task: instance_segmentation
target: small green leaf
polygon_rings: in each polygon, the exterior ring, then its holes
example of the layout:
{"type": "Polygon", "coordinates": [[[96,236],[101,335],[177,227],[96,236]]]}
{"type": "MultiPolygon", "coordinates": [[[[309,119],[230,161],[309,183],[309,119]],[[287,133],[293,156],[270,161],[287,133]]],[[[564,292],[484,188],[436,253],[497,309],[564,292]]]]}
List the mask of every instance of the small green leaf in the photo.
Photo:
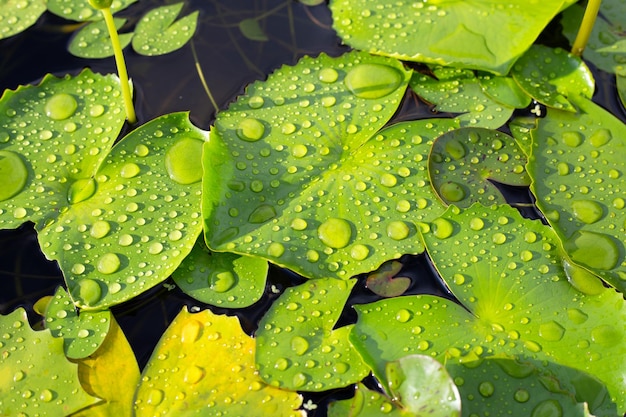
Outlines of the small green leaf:
{"type": "Polygon", "coordinates": [[[176,21],[176,19],[185,4],[181,2],[156,8],[146,13],[136,25],[135,34],[132,40],[133,49],[139,54],[150,56],[167,54],[181,48],[193,35],[196,29],[198,15],[197,11],[190,14],[176,21]]]}
{"type": "Polygon", "coordinates": [[[243,256],[231,253],[210,252],[200,237],[190,253],[171,276],[183,292],[200,301],[212,305],[229,308],[242,308],[247,307],[259,300],[264,291],[267,274],[269,267],[267,261],[256,257],[243,256]]]}
{"type": "Polygon", "coordinates": [[[255,341],[243,332],[237,318],[214,314],[207,310],[191,315],[184,307],[163,335],[143,373],[135,398],[135,415],[139,417],[162,415],[189,416],[205,413],[212,415],[261,417],[270,416],[300,417],[302,413],[296,409],[301,405],[302,397],[294,392],[287,391],[265,384],[259,377],[254,365],[255,341]]]}
{"type": "Polygon", "coordinates": [[[533,45],[515,64],[511,72],[514,79],[526,93],[539,102],[547,106],[573,112],[577,111],[568,100],[568,97],[582,95],[589,98],[593,95],[595,84],[592,73],[581,59],[559,48],[551,48],[541,45],[533,45]]]}
{"type": "Polygon", "coordinates": [[[259,23],[258,19],[244,19],[239,22],[239,28],[243,35],[247,38],[251,40],[258,41],[266,41],[269,39],[261,27],[259,23]]]}
{"type": "MultiPolygon", "coordinates": [[[[110,37],[104,20],[89,23],[76,33],[73,36],[68,46],[69,52],[75,56],[83,58],[106,58],[114,55],[110,37]]],[[[119,34],[120,45],[123,50],[130,42],[133,35],[132,33],[119,34]]],[[[119,30],[124,24],[127,19],[118,18],[114,18],[115,27],[119,30]]]]}
{"type": "Polygon", "coordinates": [[[384,395],[377,391],[370,390],[360,382],[356,387],[354,397],[343,400],[334,401],[329,404],[328,417],[376,417],[382,415],[389,417],[407,417],[407,414],[392,401],[384,395]]]}
{"type": "Polygon", "coordinates": [[[517,108],[525,108],[531,103],[531,97],[522,90],[512,77],[496,76],[487,73],[478,75],[478,79],[482,89],[486,94],[494,100],[506,106],[517,108]]]}
{"type": "Polygon", "coordinates": [[[445,204],[454,204],[460,207],[467,207],[477,201],[485,205],[504,203],[507,201],[492,181],[504,184],[520,186],[529,185],[530,181],[525,169],[526,158],[514,141],[512,137],[498,131],[481,128],[468,128],[454,130],[444,134],[435,140],[429,158],[429,174],[432,186],[445,204]]]}
{"type": "Polygon", "coordinates": [[[8,416],[31,415],[54,416],[65,416],[97,402],[97,398],[91,396],[82,388],[78,378],[77,365],[68,361],[64,354],[62,339],[53,337],[48,330],[35,332],[31,329],[24,309],[20,308],[5,316],[0,315],[0,332],[2,336],[0,343],[0,357],[2,357],[2,372],[0,372],[0,414],[8,416]]]}
{"type": "Polygon", "coordinates": [[[19,33],[34,25],[39,18],[46,10],[46,0],[0,0],[0,21],[3,22],[0,28],[0,39],[4,39],[19,33]]]}
{"type": "Polygon", "coordinates": [[[370,371],[347,339],[353,325],[333,329],[356,280],[343,281],[331,278],[323,278],[309,281],[296,287],[290,287],[275,302],[259,323],[259,329],[256,334],[257,341],[256,364],[261,377],[272,385],[288,389],[304,391],[320,391],[347,386],[364,378],[370,371]]]}
{"type": "Polygon", "coordinates": [[[402,263],[395,261],[388,261],[382,265],[374,272],[368,275],[366,282],[366,287],[376,294],[385,297],[394,297],[403,294],[409,287],[411,283],[411,279],[407,277],[396,277],[402,268],[402,263]]]}
{"type": "Polygon", "coordinates": [[[80,359],[91,355],[100,347],[108,333],[111,322],[111,314],[109,310],[77,313],[74,305],[68,293],[60,286],[46,308],[46,318],[45,322],[46,328],[50,329],[53,336],[64,338],[64,348],[66,356],[71,359],[80,359]]]}
{"type": "MultiPolygon", "coordinates": [[[[87,0],[47,0],[47,7],[50,12],[67,20],[80,21],[95,21],[103,19],[102,14],[96,9],[91,6],[87,0]]],[[[114,0],[111,5],[111,12],[116,13],[125,9],[137,1],[138,0],[114,0]]]]}

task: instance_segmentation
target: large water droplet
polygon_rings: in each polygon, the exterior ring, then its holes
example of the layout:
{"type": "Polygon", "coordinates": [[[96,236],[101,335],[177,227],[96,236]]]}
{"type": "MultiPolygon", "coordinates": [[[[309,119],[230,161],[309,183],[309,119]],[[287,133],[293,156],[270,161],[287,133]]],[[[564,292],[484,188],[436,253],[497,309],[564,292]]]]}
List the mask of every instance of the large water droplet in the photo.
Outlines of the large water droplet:
{"type": "Polygon", "coordinates": [[[387,236],[394,240],[402,240],[408,237],[410,233],[410,229],[408,225],[403,221],[391,221],[387,226],[387,236]]]}
{"type": "Polygon", "coordinates": [[[587,224],[591,224],[596,222],[602,218],[604,211],[602,205],[594,201],[590,200],[578,200],[572,202],[573,215],[579,220],[587,224]]]}
{"type": "Polygon", "coordinates": [[[119,270],[121,265],[121,261],[118,255],[113,253],[108,253],[101,256],[98,261],[97,266],[98,271],[103,274],[110,274],[114,273],[119,270]]]}
{"type": "Polygon", "coordinates": [[[353,259],[358,260],[362,260],[366,259],[369,255],[369,249],[367,246],[360,244],[355,244],[351,249],[350,254],[353,259]]]}
{"type": "Polygon", "coordinates": [[[612,137],[611,131],[607,129],[601,128],[596,131],[590,136],[589,140],[592,145],[596,147],[600,147],[604,145],[610,141],[612,137]]]}
{"type": "Polygon", "coordinates": [[[335,69],[331,68],[325,68],[320,71],[318,76],[320,81],[327,83],[332,83],[338,80],[338,73],[335,69]]]}
{"type": "Polygon", "coordinates": [[[79,203],[88,199],[95,193],[96,189],[96,182],[91,178],[86,179],[80,179],[71,184],[68,191],[67,199],[70,204],[75,204],[79,203]]]}
{"type": "Polygon", "coordinates": [[[203,175],[202,162],[202,154],[203,142],[199,140],[190,138],[183,138],[170,147],[167,152],[165,158],[166,168],[170,178],[174,181],[180,184],[191,184],[200,181],[203,175]]]}
{"type": "Polygon", "coordinates": [[[239,123],[237,131],[237,136],[241,139],[246,141],[253,142],[258,140],[262,138],[265,132],[265,128],[264,124],[260,121],[256,119],[252,118],[246,118],[239,123]]]}
{"type": "Polygon", "coordinates": [[[622,334],[617,329],[610,325],[604,324],[596,327],[591,331],[592,341],[601,345],[605,347],[613,347],[617,345],[622,339],[622,334]]]}
{"type": "Polygon", "coordinates": [[[360,98],[371,99],[375,99],[383,97],[389,94],[398,88],[402,81],[402,74],[394,68],[385,65],[375,64],[361,64],[352,69],[347,75],[344,81],[347,88],[356,96],[360,98]]]}
{"type": "Polygon", "coordinates": [[[309,348],[309,344],[307,340],[300,336],[296,336],[291,339],[291,348],[296,354],[300,356],[306,353],[309,348]]]}
{"type": "Polygon", "coordinates": [[[445,239],[451,236],[454,230],[453,224],[446,219],[442,218],[438,218],[433,221],[431,225],[431,229],[433,233],[437,238],[441,239],[445,239]]]}
{"type": "Polygon", "coordinates": [[[588,267],[603,270],[608,270],[612,269],[618,264],[620,255],[618,246],[612,237],[604,234],[586,231],[576,231],[564,244],[566,250],[570,255],[573,260],[588,267]]]}
{"type": "Polygon", "coordinates": [[[26,166],[19,155],[15,153],[7,151],[0,151],[0,184],[3,184],[0,188],[0,201],[6,200],[18,194],[24,187],[28,178],[28,171],[26,166]]]}
{"type": "Polygon", "coordinates": [[[460,201],[465,198],[466,193],[462,185],[451,181],[447,181],[449,182],[445,182],[441,185],[439,190],[442,197],[446,200],[450,202],[456,202],[460,201]]]}
{"type": "Polygon", "coordinates": [[[140,173],[140,169],[138,165],[134,163],[126,163],[122,168],[120,172],[120,176],[123,178],[132,178],[136,176],[140,173]]]}
{"type": "Polygon", "coordinates": [[[570,284],[580,292],[590,295],[598,295],[605,289],[600,279],[590,272],[576,265],[566,261],[563,262],[564,271],[570,284]]]}
{"type": "Polygon", "coordinates": [[[90,232],[91,236],[92,236],[98,239],[105,237],[109,232],[111,228],[110,223],[106,221],[100,220],[102,221],[96,221],[92,226],[90,232]]]}
{"type": "Polygon", "coordinates": [[[338,218],[331,218],[322,223],[318,228],[318,237],[326,246],[338,249],[347,246],[350,241],[352,234],[350,223],[344,219],[338,218]]]}
{"type": "Polygon", "coordinates": [[[489,397],[493,395],[495,390],[495,389],[494,385],[490,382],[487,381],[480,383],[478,389],[480,394],[484,397],[489,397]]]}
{"type": "Polygon", "coordinates": [[[186,324],[185,323],[181,332],[181,343],[192,343],[199,339],[202,332],[203,326],[199,321],[195,320],[189,320],[186,324]]]}
{"type": "Polygon", "coordinates": [[[275,217],[276,216],[276,212],[273,206],[266,204],[262,204],[255,209],[248,217],[248,222],[255,224],[263,223],[275,217]]]}
{"type": "Polygon", "coordinates": [[[566,330],[558,323],[554,321],[547,321],[549,322],[542,323],[539,328],[539,335],[544,339],[550,341],[557,341],[561,340],[566,330]]]}
{"type": "Polygon", "coordinates": [[[406,323],[410,320],[412,316],[411,312],[406,309],[401,309],[396,312],[395,318],[398,322],[402,323],[406,323]]]}
{"type": "Polygon", "coordinates": [[[562,417],[563,414],[561,406],[557,400],[544,400],[532,409],[531,417],[562,417]]]}
{"type": "Polygon", "coordinates": [[[184,382],[190,384],[195,384],[198,382],[204,377],[205,373],[203,369],[199,367],[193,365],[188,368],[185,371],[183,379],[184,382]]]}
{"type": "Polygon", "coordinates": [[[102,294],[102,290],[98,281],[90,279],[83,279],[78,282],[77,286],[72,292],[73,298],[80,300],[87,306],[91,306],[98,302],[101,298],[102,294]]]}
{"type": "Polygon", "coordinates": [[[75,112],[77,108],[77,101],[72,95],[64,93],[54,94],[46,103],[44,110],[48,117],[54,120],[63,120],[72,116],[75,112]]]}
{"type": "Polygon", "coordinates": [[[458,160],[462,158],[466,155],[466,150],[464,144],[459,141],[454,139],[448,141],[445,145],[444,149],[454,160],[458,160]]]}
{"type": "Polygon", "coordinates": [[[146,401],[148,405],[156,406],[160,404],[163,401],[164,397],[164,393],[162,390],[158,389],[151,389],[148,395],[147,401],[146,401]]]}

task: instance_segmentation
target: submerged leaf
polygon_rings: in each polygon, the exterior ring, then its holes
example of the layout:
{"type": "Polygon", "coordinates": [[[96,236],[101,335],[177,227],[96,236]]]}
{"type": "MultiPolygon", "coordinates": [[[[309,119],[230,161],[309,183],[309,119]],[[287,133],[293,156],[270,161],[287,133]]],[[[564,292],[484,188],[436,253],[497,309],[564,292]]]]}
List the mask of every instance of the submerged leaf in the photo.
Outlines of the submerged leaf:
{"type": "Polygon", "coordinates": [[[183,309],[163,335],[142,375],[142,379],[135,398],[135,415],[139,417],[169,414],[178,416],[201,415],[242,416],[272,416],[301,417],[302,413],[296,409],[301,405],[302,397],[298,394],[267,385],[258,377],[254,364],[255,342],[242,331],[237,318],[215,315],[208,310],[193,315],[183,309]]]}
{"type": "Polygon", "coordinates": [[[240,30],[245,37],[251,40],[258,41],[266,41],[269,39],[261,27],[259,23],[258,19],[243,19],[238,25],[240,30]]]}
{"type": "Polygon", "coordinates": [[[25,30],[35,24],[39,18],[46,10],[46,0],[0,0],[0,22],[4,22],[0,27],[0,39],[8,38],[25,30]]]}

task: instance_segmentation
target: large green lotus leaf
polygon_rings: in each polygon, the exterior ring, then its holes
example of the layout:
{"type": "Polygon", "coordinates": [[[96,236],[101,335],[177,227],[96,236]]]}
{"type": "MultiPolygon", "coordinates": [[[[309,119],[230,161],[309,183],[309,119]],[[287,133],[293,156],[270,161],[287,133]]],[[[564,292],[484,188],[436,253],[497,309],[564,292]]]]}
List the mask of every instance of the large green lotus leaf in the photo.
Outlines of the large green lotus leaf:
{"type": "Polygon", "coordinates": [[[328,417],[379,417],[382,415],[390,417],[407,417],[412,416],[406,413],[391,400],[380,392],[371,390],[361,383],[359,383],[356,388],[354,396],[349,399],[334,401],[329,404],[328,413],[328,417]]]}
{"type": "Polygon", "coordinates": [[[400,1],[358,0],[332,0],[330,6],[333,16],[333,26],[343,41],[354,48],[407,60],[483,70],[503,75],[507,73],[517,58],[526,51],[545,27],[566,3],[558,0],[538,1],[512,0],[505,3],[499,0],[437,1],[418,2],[405,0],[400,1]]]}
{"type": "Polygon", "coordinates": [[[75,359],[84,358],[93,354],[105,340],[111,324],[111,314],[109,310],[93,312],[84,311],[78,314],[72,300],[69,295],[63,288],[59,287],[48,304],[46,311],[45,325],[51,332],[54,337],[63,337],[65,354],[68,358],[75,359]]]}
{"type": "Polygon", "coordinates": [[[299,417],[303,414],[296,409],[301,405],[302,397],[294,392],[287,391],[265,384],[259,377],[254,365],[255,341],[243,332],[237,318],[213,314],[208,309],[194,315],[183,309],[164,333],[142,375],[141,383],[135,396],[135,415],[139,417],[162,415],[188,416],[196,415],[245,416],[286,416],[299,417]]]}
{"type": "Polygon", "coordinates": [[[134,394],[140,380],[140,370],[131,347],[120,327],[112,315],[110,329],[104,342],[94,354],[78,361],[78,374],[81,384],[86,391],[103,400],[72,415],[72,417],[104,417],[117,416],[124,417],[132,415],[134,394]]]}
{"type": "Polygon", "coordinates": [[[443,208],[429,187],[426,166],[430,140],[458,125],[452,120],[427,120],[397,124],[380,131],[396,109],[404,92],[409,74],[398,61],[359,52],[352,52],[340,57],[303,58],[295,67],[282,67],[265,81],[252,84],[244,95],[218,116],[204,155],[203,210],[206,238],[210,250],[256,255],[292,269],[307,277],[337,276],[347,278],[358,273],[374,270],[384,261],[402,254],[420,252],[414,221],[435,217],[443,208]]]}
{"type": "Polygon", "coordinates": [[[526,93],[539,102],[547,106],[568,111],[575,112],[575,107],[568,101],[568,97],[582,95],[589,98],[593,95],[595,83],[592,73],[584,62],[578,57],[568,53],[561,48],[551,48],[541,45],[533,45],[515,64],[511,72],[514,79],[526,93]]]}
{"type": "Polygon", "coordinates": [[[434,143],[429,158],[429,176],[434,189],[445,204],[454,204],[460,207],[467,207],[476,202],[488,205],[507,202],[504,197],[492,181],[504,184],[519,186],[525,186],[530,185],[530,180],[525,170],[526,158],[512,137],[498,131],[482,128],[473,128],[469,127],[450,131],[437,138],[434,143]]]}
{"type": "Polygon", "coordinates": [[[371,370],[363,362],[348,340],[348,336],[353,326],[349,325],[334,329],[345,303],[356,280],[340,280],[332,278],[322,278],[309,281],[298,286],[288,288],[275,302],[259,323],[259,329],[256,334],[257,341],[256,364],[261,377],[270,384],[289,389],[305,391],[320,391],[347,386],[364,378],[371,370]]]}
{"type": "MultiPolygon", "coordinates": [[[[92,22],[86,25],[74,34],[68,46],[69,52],[75,56],[83,58],[106,58],[114,55],[112,43],[104,20],[92,22]]],[[[130,43],[133,33],[118,34],[121,49],[125,48],[130,43]]],[[[114,18],[115,27],[119,30],[125,23],[127,19],[119,18],[114,18]]]]}
{"type": "Polygon", "coordinates": [[[39,18],[46,10],[46,0],[0,0],[0,22],[2,22],[0,29],[0,39],[4,39],[19,33],[34,25],[39,18]]]}
{"type": "Polygon", "coordinates": [[[626,410],[626,383],[621,375],[626,366],[625,328],[626,306],[623,296],[611,288],[595,288],[594,295],[582,293],[569,283],[562,262],[560,243],[553,230],[537,221],[522,219],[517,210],[506,206],[484,207],[476,205],[457,214],[459,209],[451,206],[446,213],[430,225],[423,225],[423,235],[428,252],[435,266],[453,293],[464,306],[433,296],[400,297],[357,307],[359,317],[350,338],[369,365],[374,366],[376,375],[384,375],[383,363],[414,353],[430,354],[442,362],[448,358],[464,363],[501,353],[550,361],[591,374],[606,384],[619,410],[626,410]]]}
{"type": "MultiPolygon", "coordinates": [[[[612,73],[616,73],[616,67],[623,66],[626,62],[626,56],[622,53],[614,53],[610,52],[615,45],[624,41],[625,37],[624,29],[626,25],[623,18],[626,14],[626,9],[622,0],[603,0],[600,6],[600,13],[594,24],[590,37],[582,56],[596,66],[604,71],[612,73]]],[[[572,43],[575,39],[584,15],[584,8],[579,5],[574,5],[564,11],[561,21],[563,28],[563,33],[572,43]]]]}
{"type": "MultiPolygon", "coordinates": [[[[91,6],[87,0],[47,0],[47,8],[50,12],[68,20],[81,21],[91,21],[103,19],[102,14],[97,10],[91,6]]],[[[112,13],[115,13],[128,7],[139,0],[113,0],[111,7],[112,13]]]]}
{"type": "Polygon", "coordinates": [[[267,262],[263,258],[244,256],[227,252],[210,252],[200,238],[190,253],[172,275],[175,282],[184,292],[197,300],[212,305],[229,308],[242,308],[250,306],[260,299],[263,294],[269,267],[267,262]]]}
{"type": "Polygon", "coordinates": [[[580,98],[573,102],[580,108],[576,114],[552,110],[548,112],[547,117],[538,121],[538,128],[531,133],[533,138],[533,151],[527,168],[533,181],[531,189],[537,198],[537,205],[557,232],[572,260],[588,268],[622,291],[626,291],[626,171],[624,167],[624,155],[626,151],[626,127],[623,122],[589,100],[580,98]]]}
{"type": "Polygon", "coordinates": [[[416,72],[411,79],[410,86],[414,91],[428,102],[436,104],[436,109],[440,111],[459,113],[464,113],[456,117],[462,126],[482,127],[496,129],[503,125],[513,114],[514,108],[494,99],[484,91],[480,81],[472,71],[445,67],[437,67],[433,72],[436,78],[416,72]]]}
{"type": "Polygon", "coordinates": [[[182,47],[193,35],[196,29],[199,11],[194,12],[176,21],[176,19],[182,9],[184,2],[159,7],[150,11],[140,19],[136,26],[135,35],[132,40],[133,49],[138,53],[142,55],[153,56],[166,54],[174,51],[182,47]]]}
{"type": "Polygon", "coordinates": [[[47,74],[38,86],[21,86],[16,91],[6,90],[0,100],[0,113],[7,116],[0,119],[0,181],[3,185],[0,189],[0,228],[14,228],[28,220],[35,222],[37,230],[41,230],[56,219],[65,209],[72,194],[78,192],[74,183],[91,177],[112,146],[120,131],[125,118],[118,80],[114,75],[104,76],[85,70],[76,76],[59,78],[47,74]]]}
{"type": "Polygon", "coordinates": [[[19,308],[5,316],[0,315],[0,333],[3,337],[0,341],[0,350],[2,369],[0,373],[0,415],[7,416],[34,415],[45,416],[64,416],[94,403],[99,400],[85,392],[80,384],[76,365],[68,361],[64,354],[63,340],[52,336],[49,331],[34,331],[30,328],[25,309],[19,308]]]}

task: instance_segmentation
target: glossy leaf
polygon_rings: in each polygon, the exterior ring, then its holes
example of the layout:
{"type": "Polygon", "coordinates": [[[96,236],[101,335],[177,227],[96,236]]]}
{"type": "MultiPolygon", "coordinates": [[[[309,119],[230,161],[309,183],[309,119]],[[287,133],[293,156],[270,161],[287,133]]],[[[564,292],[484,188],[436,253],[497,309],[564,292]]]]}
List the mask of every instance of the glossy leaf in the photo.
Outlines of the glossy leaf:
{"type": "Polygon", "coordinates": [[[484,205],[502,204],[507,201],[492,181],[504,184],[520,186],[529,185],[530,181],[525,169],[526,157],[519,148],[512,137],[498,131],[481,128],[462,128],[444,134],[435,140],[429,158],[429,174],[432,185],[439,197],[446,205],[451,204],[461,207],[467,207],[476,202],[480,202],[484,205]]]}
{"type": "Polygon", "coordinates": [[[515,64],[511,72],[514,79],[526,93],[542,104],[555,108],[573,112],[576,110],[568,100],[570,96],[582,95],[589,98],[593,95],[595,84],[592,73],[586,65],[580,58],[570,54],[559,48],[551,48],[541,45],[533,45],[515,64]]]}
{"type": "Polygon", "coordinates": [[[260,258],[244,256],[231,253],[210,252],[200,238],[189,255],[183,261],[180,266],[172,275],[175,282],[186,294],[204,303],[227,308],[241,308],[250,306],[260,299],[263,294],[268,271],[268,262],[260,258]]]}
{"type": "Polygon", "coordinates": [[[370,370],[363,362],[348,340],[348,336],[353,326],[349,325],[334,329],[342,309],[356,280],[343,281],[331,278],[323,278],[309,281],[298,286],[288,288],[275,302],[259,323],[259,329],[256,334],[257,341],[256,364],[261,377],[270,384],[284,388],[303,391],[322,391],[346,386],[357,382],[366,376],[370,370]]]}
{"type": "Polygon", "coordinates": [[[39,18],[46,10],[46,2],[43,0],[0,0],[0,22],[3,22],[0,28],[0,39],[8,38],[21,32],[27,29],[36,23],[39,18]]]}
{"type": "Polygon", "coordinates": [[[266,41],[269,39],[261,27],[258,19],[245,19],[240,21],[238,25],[240,30],[245,37],[251,40],[258,41],[266,41]]]}
{"type": "Polygon", "coordinates": [[[436,78],[416,72],[410,81],[410,86],[416,93],[427,101],[436,105],[436,110],[445,112],[464,113],[456,117],[461,126],[485,127],[495,129],[503,125],[513,114],[514,108],[493,99],[483,91],[483,87],[472,71],[452,68],[437,67],[433,72],[436,78]]]}
{"type": "MultiPolygon", "coordinates": [[[[68,20],[81,21],[94,21],[103,19],[101,13],[90,5],[88,1],[84,0],[47,0],[47,7],[50,12],[68,20]]],[[[125,9],[137,1],[138,0],[114,0],[111,5],[111,12],[114,13],[125,9]]]]}
{"type": "Polygon", "coordinates": [[[110,329],[104,342],[94,354],[78,361],[78,375],[82,386],[93,395],[103,400],[70,416],[72,417],[101,417],[118,416],[123,417],[132,415],[134,394],[139,382],[140,370],[131,347],[120,327],[112,315],[110,329]]]}
{"type": "Polygon", "coordinates": [[[194,34],[197,26],[198,12],[193,12],[186,16],[176,20],[184,4],[182,2],[159,7],[152,10],[145,14],[136,25],[135,31],[135,35],[132,40],[133,49],[139,54],[150,56],[167,54],[181,48],[194,34]]]}
{"type": "Polygon", "coordinates": [[[220,112],[205,151],[203,192],[206,240],[210,249],[259,256],[309,277],[325,277],[331,275],[345,278],[375,269],[386,260],[422,250],[416,239],[415,221],[433,217],[443,210],[430,189],[425,168],[430,140],[457,125],[454,121],[438,119],[396,124],[380,131],[396,109],[404,92],[408,76],[398,61],[357,52],[352,52],[337,58],[322,55],[317,58],[304,58],[295,67],[283,67],[269,77],[267,81],[254,83],[228,110],[220,112]]]}
{"type": "Polygon", "coordinates": [[[626,127],[624,123],[597,105],[586,99],[580,98],[573,102],[580,108],[577,114],[549,110],[547,117],[538,121],[538,128],[532,132],[533,142],[532,157],[529,161],[528,170],[533,180],[532,191],[537,197],[537,205],[557,232],[572,260],[588,268],[622,291],[626,291],[626,176],[623,156],[626,149],[626,127]]]}
{"type": "Polygon", "coordinates": [[[452,231],[448,236],[438,236],[431,224],[423,236],[431,259],[453,294],[464,306],[442,298],[426,295],[399,297],[357,307],[359,317],[351,336],[352,342],[377,375],[384,376],[384,364],[412,353],[428,354],[440,360],[467,363],[498,354],[504,354],[549,361],[591,374],[606,385],[619,410],[626,410],[626,385],[621,377],[621,370],[626,367],[624,351],[626,306],[621,294],[602,286],[592,295],[581,293],[570,284],[564,269],[559,242],[553,230],[537,221],[523,219],[515,209],[505,206],[487,208],[476,205],[457,214],[454,206],[434,222],[448,223],[452,231]]]}
{"type": "Polygon", "coordinates": [[[171,324],[162,337],[142,375],[142,379],[135,398],[135,415],[139,417],[167,414],[180,416],[211,414],[225,416],[302,416],[301,412],[296,410],[301,405],[302,399],[298,394],[267,385],[258,376],[254,366],[255,341],[242,331],[237,318],[215,315],[208,310],[193,315],[183,309],[171,324]]]}
{"type": "Polygon", "coordinates": [[[483,92],[494,100],[506,106],[517,108],[525,108],[531,103],[531,97],[522,90],[512,77],[498,76],[485,73],[478,76],[478,80],[483,91],[483,92]]]}
{"type": "Polygon", "coordinates": [[[503,75],[507,73],[517,58],[526,51],[545,27],[561,9],[565,2],[552,0],[531,2],[520,0],[506,1],[506,7],[498,0],[442,1],[416,2],[412,1],[346,0],[335,0],[330,3],[335,29],[343,41],[354,48],[407,60],[483,70],[503,75]]]}
{"type": "Polygon", "coordinates": [[[356,388],[354,397],[348,399],[335,401],[329,404],[328,413],[328,417],[379,417],[383,412],[385,416],[392,417],[407,417],[406,413],[392,402],[389,398],[377,391],[370,390],[364,385],[359,383],[356,388]]]}
{"type": "Polygon", "coordinates": [[[0,332],[2,336],[0,343],[0,354],[2,358],[2,372],[0,372],[0,415],[17,416],[22,413],[28,415],[52,416],[67,415],[99,400],[89,395],[80,385],[76,365],[67,360],[63,351],[63,340],[52,336],[48,330],[35,332],[31,329],[24,309],[20,308],[5,316],[0,316],[0,332]]]}
{"type": "Polygon", "coordinates": [[[45,325],[51,332],[54,337],[64,337],[64,350],[67,357],[73,359],[84,358],[93,354],[105,340],[111,324],[112,316],[109,310],[90,312],[86,311],[78,313],[68,293],[60,286],[48,304],[46,311],[45,325]]]}
{"type": "MultiPolygon", "coordinates": [[[[69,53],[82,58],[106,58],[114,55],[110,37],[104,20],[100,20],[88,24],[79,30],[72,38],[68,46],[69,53]]],[[[132,33],[119,34],[120,45],[123,50],[131,41],[132,33]]],[[[127,19],[118,18],[114,18],[115,27],[119,30],[124,24],[127,19]]]]}
{"type": "Polygon", "coordinates": [[[376,294],[385,297],[391,297],[398,296],[405,292],[409,287],[411,283],[411,279],[407,277],[397,276],[402,268],[402,263],[398,261],[388,261],[382,265],[374,272],[368,275],[366,282],[366,287],[376,294]]]}

